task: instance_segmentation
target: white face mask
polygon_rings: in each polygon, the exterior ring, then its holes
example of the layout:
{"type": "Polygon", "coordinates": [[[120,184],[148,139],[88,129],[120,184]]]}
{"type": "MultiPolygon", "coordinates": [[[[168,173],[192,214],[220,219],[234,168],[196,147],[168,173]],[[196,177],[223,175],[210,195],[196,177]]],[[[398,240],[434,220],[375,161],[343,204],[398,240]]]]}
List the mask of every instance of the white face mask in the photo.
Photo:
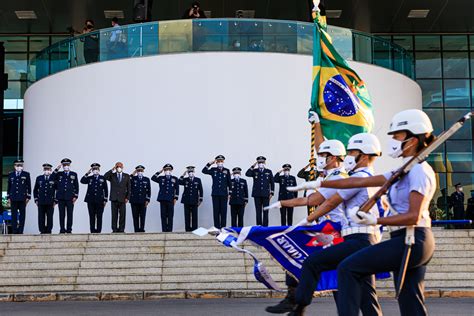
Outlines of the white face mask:
{"type": "Polygon", "coordinates": [[[355,169],[357,163],[356,161],[356,157],[349,155],[347,155],[344,159],[344,167],[346,171],[351,171],[355,169]]]}
{"type": "Polygon", "coordinates": [[[402,147],[403,143],[407,141],[408,140],[402,141],[401,141],[391,138],[393,139],[390,139],[388,147],[388,155],[393,158],[397,158],[401,156],[403,152],[403,148],[402,147]]]}
{"type": "Polygon", "coordinates": [[[326,168],[327,164],[327,157],[324,157],[318,156],[316,162],[316,166],[318,171],[322,171],[326,168]]]}
{"type": "Polygon", "coordinates": [[[258,163],[258,168],[263,169],[265,168],[265,164],[263,163],[258,163]]]}
{"type": "Polygon", "coordinates": [[[284,175],[287,176],[289,176],[290,172],[288,171],[284,171],[284,175]]]}
{"type": "Polygon", "coordinates": [[[52,171],[51,173],[51,170],[47,169],[49,170],[44,170],[44,175],[48,176],[51,175],[52,171]]]}
{"type": "Polygon", "coordinates": [[[63,168],[64,171],[69,171],[70,170],[70,166],[68,165],[64,165],[63,168]]]}
{"type": "Polygon", "coordinates": [[[188,172],[188,176],[190,177],[194,177],[194,172],[188,172]]]}
{"type": "Polygon", "coordinates": [[[120,167],[116,168],[116,171],[119,173],[123,172],[122,171],[122,169],[123,168],[120,167]]]}
{"type": "Polygon", "coordinates": [[[222,168],[224,164],[223,162],[218,162],[217,165],[217,167],[222,168]]]}
{"type": "Polygon", "coordinates": [[[144,174],[144,172],[138,172],[138,176],[143,176],[144,174]]]}
{"type": "Polygon", "coordinates": [[[164,172],[166,176],[167,176],[171,175],[171,171],[168,170],[164,172]]]}
{"type": "Polygon", "coordinates": [[[460,190],[458,191],[463,192],[463,188],[462,187],[458,189],[460,190]]]}
{"type": "Polygon", "coordinates": [[[98,175],[99,174],[99,170],[98,169],[94,169],[93,171],[92,169],[92,173],[95,175],[98,175]]]}
{"type": "Polygon", "coordinates": [[[239,180],[240,179],[240,175],[238,174],[234,174],[234,179],[239,180]]]}
{"type": "Polygon", "coordinates": [[[23,167],[21,166],[15,166],[15,170],[18,172],[21,172],[23,169],[23,167]]]}

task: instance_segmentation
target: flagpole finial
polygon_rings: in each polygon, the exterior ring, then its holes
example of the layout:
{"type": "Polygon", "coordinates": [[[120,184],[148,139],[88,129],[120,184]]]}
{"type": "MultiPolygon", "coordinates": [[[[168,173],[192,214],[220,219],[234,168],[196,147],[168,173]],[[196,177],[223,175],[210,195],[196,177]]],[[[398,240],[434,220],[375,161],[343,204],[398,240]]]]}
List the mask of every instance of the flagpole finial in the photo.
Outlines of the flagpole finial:
{"type": "Polygon", "coordinates": [[[320,0],[313,0],[313,2],[314,6],[313,11],[318,12],[321,10],[319,8],[320,0]]]}

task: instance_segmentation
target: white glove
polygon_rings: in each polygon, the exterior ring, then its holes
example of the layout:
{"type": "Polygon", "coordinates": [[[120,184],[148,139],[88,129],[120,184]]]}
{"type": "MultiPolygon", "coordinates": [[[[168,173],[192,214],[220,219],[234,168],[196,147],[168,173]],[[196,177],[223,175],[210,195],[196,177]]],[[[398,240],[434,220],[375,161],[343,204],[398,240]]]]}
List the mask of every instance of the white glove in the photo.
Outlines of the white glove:
{"type": "Polygon", "coordinates": [[[373,214],[360,211],[358,207],[354,207],[354,208],[349,209],[348,214],[351,220],[356,223],[358,224],[371,225],[377,225],[377,219],[373,214]]]}
{"type": "Polygon", "coordinates": [[[296,186],[292,187],[287,187],[287,190],[291,192],[293,192],[305,190],[315,190],[321,187],[322,178],[318,176],[317,180],[314,181],[304,182],[296,186]]]}
{"type": "Polygon", "coordinates": [[[305,218],[296,224],[296,226],[310,226],[314,224],[312,222],[308,222],[307,217],[305,217],[305,218]]]}
{"type": "Polygon", "coordinates": [[[320,123],[320,119],[318,114],[316,113],[318,112],[313,111],[309,111],[308,114],[308,122],[311,124],[316,123],[320,123]]]}
{"type": "Polygon", "coordinates": [[[278,202],[275,202],[266,207],[263,208],[264,212],[265,211],[272,209],[280,209],[282,206],[280,201],[276,201],[278,202]]]}

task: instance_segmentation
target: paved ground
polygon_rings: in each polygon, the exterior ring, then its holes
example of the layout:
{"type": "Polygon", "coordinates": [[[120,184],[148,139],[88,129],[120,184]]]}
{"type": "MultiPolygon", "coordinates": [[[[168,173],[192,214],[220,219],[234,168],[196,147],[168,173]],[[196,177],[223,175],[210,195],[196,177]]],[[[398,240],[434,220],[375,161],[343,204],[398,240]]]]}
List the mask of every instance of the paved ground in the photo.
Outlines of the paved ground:
{"type": "MultiPolygon", "coordinates": [[[[0,303],[0,315],[49,315],[53,316],[60,315],[87,315],[114,316],[131,315],[135,316],[158,315],[174,315],[178,316],[191,315],[200,315],[204,316],[213,315],[239,316],[248,315],[254,316],[261,315],[271,315],[264,312],[265,306],[279,301],[274,299],[206,299],[184,300],[133,301],[69,302],[12,303],[0,303]]],[[[458,299],[439,298],[428,300],[429,315],[433,316],[474,315],[474,299],[468,299],[462,298],[458,299]]],[[[332,298],[315,299],[308,312],[308,315],[336,315],[336,310],[332,298]]],[[[385,316],[399,315],[396,301],[392,299],[383,299],[381,302],[385,316]]]]}

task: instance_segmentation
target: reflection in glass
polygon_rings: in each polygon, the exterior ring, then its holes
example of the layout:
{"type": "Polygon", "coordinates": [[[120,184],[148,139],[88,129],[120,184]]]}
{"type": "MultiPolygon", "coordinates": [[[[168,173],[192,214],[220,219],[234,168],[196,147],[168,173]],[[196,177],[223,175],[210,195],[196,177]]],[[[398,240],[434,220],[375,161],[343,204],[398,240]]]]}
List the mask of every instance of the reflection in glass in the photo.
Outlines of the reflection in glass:
{"type": "Polygon", "coordinates": [[[468,52],[443,52],[443,76],[446,78],[469,78],[468,52]]]}
{"type": "Polygon", "coordinates": [[[430,118],[433,126],[434,132],[435,135],[439,135],[444,129],[443,109],[423,109],[430,118]]]}
{"type": "Polygon", "coordinates": [[[422,104],[424,108],[429,107],[443,107],[442,83],[442,80],[438,79],[432,80],[423,79],[425,80],[417,80],[417,82],[420,86],[422,90],[422,104]]]}
{"type": "Polygon", "coordinates": [[[194,20],[193,23],[193,51],[221,51],[229,46],[228,29],[228,23],[224,21],[200,20],[194,20]]]}
{"type": "MultiPolygon", "coordinates": [[[[469,112],[469,109],[445,109],[445,116],[446,128],[448,128],[463,116],[469,112]]],[[[472,135],[472,122],[471,120],[466,122],[463,127],[454,134],[450,139],[471,139],[472,135]]]]}
{"type": "Polygon", "coordinates": [[[27,52],[28,46],[28,38],[25,36],[0,36],[0,42],[4,42],[5,51],[6,53],[11,52],[27,52]]]}
{"type": "Polygon", "coordinates": [[[297,35],[297,52],[301,54],[308,54],[308,55],[312,54],[313,48],[313,26],[306,23],[302,23],[298,22],[297,35]]]}
{"type": "Polygon", "coordinates": [[[416,52],[416,74],[417,78],[441,78],[441,54],[438,52],[416,52]]]}
{"type": "Polygon", "coordinates": [[[368,63],[372,63],[372,38],[363,34],[353,32],[354,50],[354,60],[368,63]]]}
{"type": "Polygon", "coordinates": [[[470,107],[469,80],[460,80],[448,79],[444,81],[444,100],[445,106],[450,107],[470,107]]]}
{"type": "Polygon", "coordinates": [[[426,50],[431,51],[436,50],[440,50],[440,36],[434,35],[419,35],[415,36],[415,50],[417,51],[426,50]]]}
{"type": "Polygon", "coordinates": [[[392,40],[394,43],[399,45],[407,50],[412,50],[413,48],[413,36],[410,35],[406,36],[398,35],[394,35],[392,40]]]}
{"type": "Polygon", "coordinates": [[[165,53],[184,52],[192,51],[192,46],[193,42],[192,35],[192,21],[188,20],[181,21],[166,21],[160,22],[159,31],[159,53],[161,54],[165,53]]]}
{"type": "Polygon", "coordinates": [[[18,80],[22,79],[26,79],[27,69],[27,53],[5,53],[5,71],[8,75],[8,80],[18,80]]]}
{"type": "Polygon", "coordinates": [[[472,140],[449,140],[446,142],[447,158],[449,164],[450,162],[453,172],[470,172],[474,171],[473,167],[472,158],[472,140]]]}
{"type": "Polygon", "coordinates": [[[50,44],[49,36],[30,36],[29,39],[29,51],[32,52],[38,52],[49,46],[50,44]]]}
{"type": "Polygon", "coordinates": [[[373,52],[374,64],[387,68],[391,69],[392,65],[391,64],[391,54],[390,47],[389,43],[380,39],[374,37],[373,40],[373,52]]]}
{"type": "Polygon", "coordinates": [[[443,49],[444,51],[448,50],[452,50],[456,51],[461,50],[467,50],[468,48],[467,36],[465,35],[444,35],[443,37],[442,35],[443,49]]]}

